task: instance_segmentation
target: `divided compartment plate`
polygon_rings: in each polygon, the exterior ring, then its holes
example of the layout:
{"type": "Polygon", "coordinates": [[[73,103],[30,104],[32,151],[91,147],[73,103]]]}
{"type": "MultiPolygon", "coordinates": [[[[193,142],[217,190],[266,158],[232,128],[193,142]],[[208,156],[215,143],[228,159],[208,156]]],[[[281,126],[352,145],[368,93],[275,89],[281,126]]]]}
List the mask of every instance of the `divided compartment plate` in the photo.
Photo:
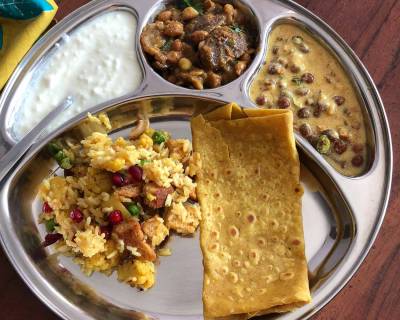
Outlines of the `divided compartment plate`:
{"type": "MultiPolygon", "coordinates": [[[[367,173],[355,178],[346,177],[336,172],[302,137],[296,136],[302,164],[302,181],[305,187],[303,202],[303,218],[313,302],[293,312],[276,316],[280,319],[306,319],[319,310],[341,289],[359,267],[375,238],[383,219],[390,191],[392,168],[392,154],[389,130],[382,102],[370,77],[356,56],[337,34],[310,12],[290,1],[240,0],[254,12],[260,31],[260,50],[246,72],[236,80],[219,88],[199,91],[178,87],[161,78],[147,63],[139,44],[135,45],[143,73],[143,83],[135,92],[91,108],[90,113],[107,112],[113,122],[120,124],[113,134],[126,135],[138,112],[145,109],[153,127],[170,131],[174,137],[190,137],[189,119],[192,114],[214,108],[226,101],[235,101],[243,106],[254,107],[248,96],[248,89],[252,79],[265,58],[268,35],[272,27],[279,21],[293,21],[306,28],[330,47],[350,75],[365,106],[365,115],[370,128],[371,152],[371,164],[367,173]]],[[[202,274],[201,254],[197,238],[172,237],[170,244],[173,256],[161,258],[155,287],[144,293],[117,282],[114,275],[110,277],[97,273],[88,279],[69,258],[51,256],[51,249],[43,249],[40,245],[45,233],[43,226],[38,226],[37,219],[40,207],[35,191],[40,181],[56,168],[41,150],[46,143],[64,131],[76,126],[86,115],[80,114],[33,146],[14,171],[1,183],[0,198],[0,234],[2,244],[12,263],[32,291],[57,314],[66,319],[143,319],[142,312],[156,319],[202,319],[202,307],[201,296],[202,274]]],[[[113,10],[129,10],[137,19],[137,40],[144,26],[162,6],[162,1],[103,0],[90,3],[75,11],[52,29],[32,48],[11,78],[0,99],[0,121],[5,148],[16,142],[10,134],[12,114],[17,108],[17,98],[25,88],[35,67],[46,55],[63,34],[99,14],[113,10]]]]}

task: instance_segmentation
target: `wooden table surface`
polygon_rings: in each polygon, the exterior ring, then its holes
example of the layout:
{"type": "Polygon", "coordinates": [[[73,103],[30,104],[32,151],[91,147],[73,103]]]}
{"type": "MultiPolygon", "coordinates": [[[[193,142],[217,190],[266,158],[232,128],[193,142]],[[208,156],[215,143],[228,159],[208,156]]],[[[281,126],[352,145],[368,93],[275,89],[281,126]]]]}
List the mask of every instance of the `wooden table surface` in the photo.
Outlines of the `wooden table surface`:
{"type": "MultiPolygon", "coordinates": [[[[300,4],[306,7],[323,19],[339,33],[355,51],[366,66],[378,87],[390,122],[393,142],[394,156],[393,184],[389,206],[383,226],[373,247],[365,261],[352,279],[340,293],[322,310],[314,316],[312,320],[336,320],[344,319],[359,320],[374,319],[385,320],[400,319],[400,214],[400,199],[399,195],[400,181],[400,77],[400,0],[297,0],[300,4]]],[[[42,320],[44,319],[59,319],[30,292],[9,263],[2,251],[0,251],[0,319],[10,320],[19,319],[42,320]]],[[[67,14],[89,0],[65,0],[60,2],[60,8],[55,19],[60,20],[67,14]]]]}

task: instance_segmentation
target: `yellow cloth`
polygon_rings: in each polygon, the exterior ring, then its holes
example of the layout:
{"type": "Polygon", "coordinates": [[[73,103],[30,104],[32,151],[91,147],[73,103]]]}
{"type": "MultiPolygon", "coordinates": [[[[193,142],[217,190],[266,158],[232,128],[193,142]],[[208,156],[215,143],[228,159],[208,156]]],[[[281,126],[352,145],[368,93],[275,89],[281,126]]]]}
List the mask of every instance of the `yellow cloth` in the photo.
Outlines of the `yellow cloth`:
{"type": "Polygon", "coordinates": [[[22,0],[14,1],[10,0],[5,3],[0,3],[0,90],[1,90],[18,64],[37,39],[45,30],[52,20],[58,8],[54,0],[22,0]]]}

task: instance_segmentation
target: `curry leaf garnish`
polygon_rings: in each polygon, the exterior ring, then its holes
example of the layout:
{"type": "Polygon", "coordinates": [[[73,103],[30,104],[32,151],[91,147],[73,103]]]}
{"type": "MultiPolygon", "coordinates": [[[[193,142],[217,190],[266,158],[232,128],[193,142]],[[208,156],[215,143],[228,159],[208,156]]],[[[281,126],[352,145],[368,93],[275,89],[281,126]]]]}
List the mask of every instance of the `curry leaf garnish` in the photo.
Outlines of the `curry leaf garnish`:
{"type": "Polygon", "coordinates": [[[297,85],[300,86],[302,82],[302,79],[300,77],[294,76],[296,77],[293,77],[291,81],[297,85]]]}
{"type": "Polygon", "coordinates": [[[178,0],[177,2],[177,6],[179,9],[183,9],[187,7],[191,7],[195,9],[195,10],[199,12],[199,14],[203,14],[204,9],[203,4],[201,0],[178,0]]]}

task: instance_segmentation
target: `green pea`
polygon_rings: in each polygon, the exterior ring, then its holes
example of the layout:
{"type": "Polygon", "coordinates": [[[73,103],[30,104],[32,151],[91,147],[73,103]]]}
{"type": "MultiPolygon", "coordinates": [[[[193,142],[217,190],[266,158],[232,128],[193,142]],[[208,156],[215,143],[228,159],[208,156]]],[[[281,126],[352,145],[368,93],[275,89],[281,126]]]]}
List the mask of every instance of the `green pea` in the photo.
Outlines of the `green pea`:
{"type": "Polygon", "coordinates": [[[47,232],[53,232],[55,228],[56,224],[54,218],[50,219],[45,221],[45,225],[47,232]]]}
{"type": "Polygon", "coordinates": [[[330,148],[330,144],[331,144],[329,139],[328,136],[324,135],[321,135],[318,139],[316,146],[317,151],[322,154],[326,154],[329,152],[330,148]]]}
{"type": "Polygon", "coordinates": [[[155,144],[160,144],[166,141],[167,139],[166,135],[163,132],[159,131],[155,131],[152,136],[152,139],[155,144]]]}
{"type": "Polygon", "coordinates": [[[139,216],[140,212],[141,212],[141,208],[140,205],[139,205],[135,203],[131,203],[127,205],[127,208],[131,215],[136,217],[139,216]]]}

